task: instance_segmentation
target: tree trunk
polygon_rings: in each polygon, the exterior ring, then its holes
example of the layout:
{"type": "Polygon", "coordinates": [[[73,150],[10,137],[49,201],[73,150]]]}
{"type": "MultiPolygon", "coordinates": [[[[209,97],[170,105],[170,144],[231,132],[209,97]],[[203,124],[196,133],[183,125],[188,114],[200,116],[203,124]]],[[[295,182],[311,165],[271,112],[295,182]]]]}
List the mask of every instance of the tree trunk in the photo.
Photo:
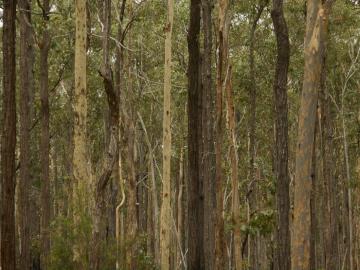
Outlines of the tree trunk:
{"type": "Polygon", "coordinates": [[[290,269],[291,262],[290,253],[290,242],[289,215],[290,208],[289,185],[290,181],[288,167],[288,119],[287,96],[287,80],[290,52],[290,48],[287,25],[284,17],[283,6],[283,0],[273,0],[273,9],[271,13],[277,42],[277,60],[273,88],[274,93],[275,113],[275,171],[277,182],[277,210],[278,214],[277,221],[277,261],[279,270],[286,270],[290,269]]]}
{"type": "Polygon", "coordinates": [[[160,224],[160,254],[161,258],[160,263],[161,270],[170,270],[170,255],[171,233],[171,166],[171,49],[172,35],[174,11],[174,4],[173,0],[168,0],[168,16],[165,28],[165,53],[164,76],[164,80],[163,123],[163,177],[162,198],[160,224]]]}
{"type": "Polygon", "coordinates": [[[48,56],[50,45],[50,38],[48,30],[49,15],[48,13],[50,9],[49,4],[49,0],[44,0],[42,4],[43,14],[43,19],[45,26],[42,35],[42,39],[39,43],[40,55],[40,88],[41,110],[41,129],[40,150],[41,158],[40,156],[41,166],[41,263],[42,269],[47,269],[49,265],[48,260],[49,260],[50,244],[50,213],[51,209],[50,192],[49,164],[50,146],[49,123],[49,104],[48,81],[49,81],[48,74],[48,56]]]}
{"type": "MultiPolygon", "coordinates": [[[[124,139],[121,150],[124,150],[126,179],[128,179],[127,195],[126,230],[126,247],[125,251],[126,265],[125,269],[130,270],[138,268],[136,262],[139,243],[137,236],[138,236],[138,230],[139,226],[137,216],[137,193],[135,159],[135,133],[136,129],[135,122],[134,110],[132,106],[134,105],[133,98],[133,79],[132,74],[133,70],[132,63],[132,55],[131,51],[127,51],[127,57],[125,65],[126,74],[128,79],[127,84],[126,93],[124,93],[122,101],[122,106],[124,129],[122,132],[124,135],[124,139]]],[[[128,29],[127,33],[128,37],[128,48],[132,46],[132,34],[128,29]]],[[[133,2],[129,1],[129,18],[133,17],[133,2]]]]}
{"type": "Polygon", "coordinates": [[[103,61],[101,69],[99,71],[100,76],[103,78],[104,89],[107,96],[108,107],[110,112],[109,131],[109,140],[106,151],[104,154],[104,164],[99,178],[97,179],[95,187],[95,207],[94,214],[93,237],[93,249],[91,269],[96,270],[100,270],[101,266],[102,254],[101,245],[106,236],[105,231],[105,223],[106,203],[105,198],[106,188],[110,180],[116,160],[118,159],[118,138],[119,116],[119,107],[118,96],[115,90],[113,81],[112,72],[110,64],[110,39],[111,17],[111,0],[106,0],[102,2],[103,4],[103,15],[102,19],[103,29],[102,47],[103,53],[103,61]]]}
{"type": "Polygon", "coordinates": [[[332,118],[331,105],[328,90],[326,86],[326,71],[325,66],[326,56],[324,55],[323,60],[323,64],[321,78],[321,97],[321,102],[322,140],[323,144],[322,157],[323,166],[322,166],[324,181],[325,210],[325,218],[324,222],[325,230],[325,270],[339,269],[340,265],[339,263],[338,244],[338,217],[336,211],[336,203],[337,185],[334,173],[335,158],[333,152],[334,146],[333,142],[334,130],[332,118]]]}
{"type": "MultiPolygon", "coordinates": [[[[267,0],[259,0],[259,3],[256,9],[255,15],[251,23],[250,31],[249,50],[249,80],[249,109],[250,113],[249,120],[249,171],[250,183],[249,200],[250,216],[253,216],[258,210],[258,186],[256,178],[255,157],[256,159],[256,110],[257,90],[255,72],[255,34],[258,23],[263,11],[266,6],[268,2],[267,0]]],[[[258,248],[260,245],[260,235],[249,236],[249,251],[250,269],[255,270],[259,269],[260,265],[259,259],[258,248]]]]}
{"type": "Polygon", "coordinates": [[[232,215],[234,242],[234,252],[235,270],[242,270],[242,257],[241,250],[242,246],[241,237],[241,225],[240,208],[240,204],[238,184],[238,165],[239,161],[238,154],[238,144],[236,132],[235,112],[233,99],[232,78],[232,67],[229,65],[226,83],[227,112],[228,116],[229,135],[230,147],[231,174],[232,182],[232,204],[231,209],[232,215]]]}
{"type": "Polygon", "coordinates": [[[3,122],[1,150],[1,176],[2,192],[1,201],[2,205],[1,218],[1,270],[16,270],[15,233],[15,158],[16,136],[16,73],[15,50],[16,28],[15,22],[16,18],[16,0],[4,0],[3,3],[3,104],[2,108],[3,114],[3,122]]]}
{"type": "MultiPolygon", "coordinates": [[[[122,158],[120,149],[121,139],[122,133],[120,132],[121,128],[121,96],[123,72],[123,50],[121,46],[116,46],[116,58],[114,72],[114,86],[116,93],[118,97],[119,116],[118,123],[118,155],[117,162],[118,160],[118,165],[116,169],[118,178],[121,195],[121,200],[116,209],[115,218],[116,222],[116,245],[117,249],[116,260],[116,270],[118,270],[124,267],[124,248],[125,240],[122,233],[125,227],[120,225],[124,223],[124,213],[121,211],[125,203],[126,197],[125,193],[123,176],[122,167],[122,158]]],[[[119,0],[118,5],[120,11],[118,16],[117,37],[118,41],[123,42],[123,31],[122,26],[126,4],[126,0],[119,0]]]]}
{"type": "Polygon", "coordinates": [[[31,119],[30,112],[30,94],[33,90],[33,80],[32,76],[33,60],[33,44],[31,22],[31,1],[25,0],[21,0],[19,3],[20,14],[19,18],[20,22],[20,72],[21,76],[20,81],[20,165],[19,198],[20,202],[19,207],[20,216],[19,214],[20,237],[19,241],[20,249],[19,268],[26,270],[30,269],[30,214],[30,203],[29,196],[31,191],[30,164],[30,123],[31,119]]]}
{"type": "Polygon", "coordinates": [[[205,269],[210,270],[214,270],[215,256],[215,212],[212,210],[216,207],[215,182],[215,178],[214,169],[215,165],[214,146],[214,119],[213,115],[214,111],[214,94],[212,86],[212,59],[213,55],[212,28],[212,0],[202,0],[202,14],[204,42],[204,46],[202,66],[202,105],[202,139],[203,143],[201,163],[203,184],[204,204],[204,240],[203,238],[204,257],[205,269]]]}
{"type": "Polygon", "coordinates": [[[227,65],[228,47],[227,49],[228,39],[227,23],[228,0],[221,0],[219,3],[218,26],[218,33],[217,40],[218,38],[217,58],[216,83],[216,124],[215,137],[216,145],[215,149],[216,159],[215,171],[216,187],[216,208],[215,243],[215,270],[221,270],[225,268],[225,254],[224,249],[225,245],[224,232],[224,224],[223,201],[224,192],[223,187],[224,185],[222,177],[222,161],[223,119],[222,113],[223,107],[223,89],[225,78],[225,73],[227,65]]]}
{"type": "MultiPolygon", "coordinates": [[[[88,189],[89,175],[87,166],[86,135],[87,107],[87,101],[86,96],[87,92],[86,75],[87,32],[87,23],[86,0],[75,0],[75,24],[76,29],[75,50],[75,82],[74,105],[74,136],[73,165],[74,184],[73,193],[74,191],[73,210],[75,229],[75,234],[79,236],[80,230],[80,219],[79,215],[83,214],[85,210],[85,201],[84,194],[87,194],[88,189]]],[[[81,249],[81,243],[75,243],[73,248],[75,264],[79,270],[85,270],[87,266],[85,251],[81,249]]]]}
{"type": "Polygon", "coordinates": [[[188,76],[188,177],[188,218],[187,222],[188,234],[188,249],[187,266],[188,270],[200,270],[204,269],[203,227],[204,225],[203,220],[204,216],[203,207],[203,198],[202,181],[200,173],[201,127],[201,101],[202,99],[200,81],[200,50],[199,45],[200,23],[200,12],[201,4],[200,0],[191,0],[190,5],[190,19],[188,37],[187,35],[189,57],[187,74],[188,76]]]}
{"type": "Polygon", "coordinates": [[[294,204],[294,211],[293,232],[291,242],[291,258],[292,270],[306,270],[310,268],[310,244],[311,234],[310,225],[311,223],[310,198],[312,187],[311,179],[313,174],[311,158],[314,150],[314,139],[316,116],[316,111],[322,64],[322,57],[324,49],[324,32],[323,32],[325,13],[328,12],[327,5],[329,1],[324,4],[319,0],[307,0],[307,17],[305,43],[305,65],[303,85],[299,115],[299,119],[298,138],[296,154],[294,204]]]}
{"type": "Polygon", "coordinates": [[[179,182],[178,186],[177,207],[177,234],[178,250],[176,253],[176,268],[174,269],[182,269],[181,265],[183,265],[183,256],[184,252],[183,241],[183,204],[184,182],[184,151],[182,145],[180,150],[179,171],[179,182]]]}

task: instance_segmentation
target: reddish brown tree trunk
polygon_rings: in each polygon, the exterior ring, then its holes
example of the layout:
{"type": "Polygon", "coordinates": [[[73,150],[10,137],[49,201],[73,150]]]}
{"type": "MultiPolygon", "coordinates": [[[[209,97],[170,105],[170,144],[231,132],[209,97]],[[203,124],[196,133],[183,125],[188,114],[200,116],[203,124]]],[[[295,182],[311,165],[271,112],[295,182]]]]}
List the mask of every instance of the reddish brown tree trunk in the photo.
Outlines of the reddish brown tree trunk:
{"type": "Polygon", "coordinates": [[[20,81],[20,165],[19,198],[19,219],[20,233],[19,240],[20,250],[19,267],[26,270],[30,269],[30,206],[29,195],[31,191],[30,166],[30,130],[29,130],[31,118],[30,117],[30,94],[33,90],[32,70],[33,64],[33,46],[31,22],[31,1],[25,0],[19,1],[20,17],[20,72],[21,76],[20,81]]]}
{"type": "Polygon", "coordinates": [[[16,270],[15,235],[15,158],[16,136],[16,101],[15,97],[16,91],[16,73],[15,50],[16,28],[15,22],[16,18],[16,0],[4,0],[3,3],[3,104],[2,108],[3,112],[3,123],[1,149],[1,174],[2,192],[1,197],[2,201],[1,222],[1,270],[16,270]]]}
{"type": "Polygon", "coordinates": [[[204,269],[203,239],[203,220],[204,216],[203,209],[203,185],[200,172],[201,140],[201,128],[202,124],[201,109],[202,98],[200,80],[200,50],[199,46],[200,24],[200,14],[201,4],[200,0],[191,0],[190,5],[190,21],[188,37],[187,36],[188,44],[189,59],[188,66],[188,172],[189,176],[188,181],[188,239],[192,239],[188,241],[188,261],[187,266],[189,270],[200,270],[204,269]]]}

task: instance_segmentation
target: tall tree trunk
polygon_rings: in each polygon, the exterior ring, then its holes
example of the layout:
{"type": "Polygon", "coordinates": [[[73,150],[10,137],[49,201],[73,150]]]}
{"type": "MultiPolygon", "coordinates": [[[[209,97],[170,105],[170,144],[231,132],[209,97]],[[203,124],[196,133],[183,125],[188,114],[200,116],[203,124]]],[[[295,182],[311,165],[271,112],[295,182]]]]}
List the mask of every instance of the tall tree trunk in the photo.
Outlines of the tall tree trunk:
{"type": "Polygon", "coordinates": [[[3,112],[3,122],[1,150],[1,182],[2,186],[1,201],[2,205],[1,218],[1,270],[16,270],[15,233],[15,158],[16,136],[16,73],[15,50],[16,28],[15,22],[16,18],[16,0],[4,0],[3,3],[3,104],[2,108],[3,112]]]}
{"type": "Polygon", "coordinates": [[[30,112],[30,94],[33,90],[33,80],[32,76],[33,60],[33,44],[31,22],[31,1],[25,0],[19,1],[20,17],[20,72],[21,76],[20,83],[20,165],[19,199],[20,201],[19,208],[20,216],[19,214],[20,235],[19,239],[20,251],[19,265],[20,269],[29,270],[30,268],[30,205],[29,195],[31,191],[30,164],[30,123],[31,119],[30,112]]]}
{"type": "Polygon", "coordinates": [[[241,237],[241,227],[240,206],[240,202],[238,184],[238,165],[239,161],[238,154],[238,142],[236,132],[236,123],[235,118],[236,118],[233,99],[232,78],[232,67],[229,65],[226,83],[227,112],[228,116],[229,135],[230,147],[231,172],[232,184],[232,204],[231,209],[232,215],[234,242],[234,252],[235,270],[242,270],[242,257],[241,250],[242,246],[241,237]]]}
{"type": "Polygon", "coordinates": [[[148,147],[149,153],[149,176],[151,180],[151,197],[152,207],[151,211],[152,213],[151,221],[153,229],[152,235],[154,254],[155,263],[158,264],[160,259],[159,252],[160,247],[159,244],[159,208],[157,192],[154,164],[154,156],[153,149],[151,145],[149,136],[143,120],[140,114],[138,112],[139,119],[145,134],[145,140],[148,147]]]}
{"type": "Polygon", "coordinates": [[[183,241],[183,204],[184,182],[184,152],[182,144],[181,145],[180,151],[179,170],[179,181],[178,186],[177,207],[177,235],[178,249],[176,253],[176,268],[174,269],[182,269],[181,265],[183,264],[183,256],[184,252],[183,241]]]}
{"type": "MultiPolygon", "coordinates": [[[[126,269],[131,270],[137,268],[136,262],[139,242],[137,237],[139,226],[137,216],[137,196],[135,153],[135,145],[136,127],[133,104],[134,106],[133,93],[133,79],[132,74],[133,70],[132,63],[132,55],[131,51],[127,51],[126,67],[125,69],[127,73],[127,91],[124,93],[122,101],[122,107],[124,127],[123,133],[124,135],[124,140],[122,150],[124,150],[125,164],[125,170],[128,181],[127,193],[128,193],[126,220],[127,225],[126,230],[126,242],[127,246],[125,251],[126,265],[126,269]]],[[[133,14],[133,2],[129,1],[128,11],[129,9],[129,18],[132,18],[133,14]]],[[[127,33],[128,37],[128,46],[132,47],[132,34],[128,29],[127,33]]]]}
{"type": "MultiPolygon", "coordinates": [[[[79,235],[80,231],[79,232],[80,219],[79,215],[85,212],[85,200],[84,196],[87,192],[87,188],[89,180],[89,175],[87,166],[86,135],[87,107],[87,101],[86,96],[87,92],[86,75],[86,63],[87,41],[87,23],[86,0],[75,0],[75,26],[76,30],[75,49],[75,82],[74,105],[74,136],[73,163],[74,186],[73,190],[74,194],[73,211],[75,226],[75,234],[79,235]]],[[[79,270],[85,270],[87,266],[85,251],[81,249],[80,243],[75,243],[73,248],[75,264],[79,270]]]]}
{"type": "Polygon", "coordinates": [[[202,140],[203,142],[201,164],[203,184],[204,204],[203,203],[204,211],[204,242],[203,246],[204,250],[204,264],[205,269],[210,270],[214,269],[215,257],[215,213],[213,210],[216,206],[215,183],[214,164],[215,166],[214,145],[214,119],[213,115],[214,111],[214,94],[212,86],[212,59],[213,55],[212,28],[212,12],[213,0],[202,0],[202,18],[203,24],[204,46],[202,68],[202,105],[202,140]]]}
{"type": "MultiPolygon", "coordinates": [[[[310,213],[311,217],[310,232],[310,266],[309,270],[316,270],[317,268],[317,239],[318,217],[317,219],[318,200],[317,202],[319,187],[318,189],[319,184],[317,170],[316,145],[316,140],[318,131],[317,126],[315,123],[314,140],[312,155],[311,172],[312,170],[311,176],[312,188],[310,196],[310,213]]],[[[318,118],[316,118],[316,123],[318,122],[318,118]]]]}
{"type": "Polygon", "coordinates": [[[165,53],[164,76],[164,90],[163,113],[163,177],[162,198],[160,224],[160,254],[161,258],[160,262],[161,270],[170,270],[170,255],[171,233],[171,218],[172,220],[171,211],[171,53],[172,53],[171,49],[174,9],[174,0],[168,0],[168,16],[165,28],[165,53]]]}
{"type": "Polygon", "coordinates": [[[290,181],[288,167],[288,119],[287,96],[287,80],[290,52],[290,48],[287,25],[285,19],[283,9],[283,0],[273,0],[273,9],[271,13],[277,42],[277,60],[273,88],[274,93],[275,113],[275,171],[277,182],[277,210],[278,214],[277,221],[277,261],[279,270],[286,270],[290,269],[291,262],[290,253],[290,242],[289,215],[290,208],[289,187],[290,181]]]}
{"type": "Polygon", "coordinates": [[[109,141],[104,156],[104,164],[99,178],[97,179],[95,187],[95,206],[94,215],[93,238],[93,250],[91,268],[94,270],[100,270],[102,255],[101,244],[105,237],[105,223],[106,203],[105,198],[106,188],[110,180],[116,160],[118,159],[118,138],[119,116],[119,107],[118,96],[115,90],[113,81],[112,72],[110,64],[110,39],[111,17],[111,0],[106,0],[102,2],[103,6],[103,15],[102,19],[103,29],[102,47],[103,53],[103,61],[101,69],[99,71],[100,76],[103,78],[104,88],[107,98],[108,106],[110,114],[109,129],[109,141]]]}
{"type": "MultiPolygon", "coordinates": [[[[253,216],[258,210],[257,201],[258,203],[258,186],[256,178],[255,157],[256,159],[256,112],[257,90],[255,72],[255,34],[258,23],[264,9],[268,3],[268,0],[260,0],[256,7],[256,11],[250,27],[249,64],[249,109],[250,113],[249,120],[249,173],[250,183],[249,200],[250,216],[253,216]]],[[[250,270],[258,270],[260,266],[258,250],[260,238],[259,235],[249,236],[249,250],[250,270]]]]}
{"type": "MultiPolygon", "coordinates": [[[[118,155],[117,162],[118,160],[118,165],[116,169],[118,178],[119,186],[121,194],[121,200],[117,206],[115,216],[116,222],[116,244],[117,248],[116,261],[116,269],[118,270],[124,266],[124,248],[123,250],[124,242],[124,237],[122,237],[121,232],[124,232],[124,226],[120,227],[121,223],[124,219],[124,215],[123,211],[121,211],[125,203],[125,198],[126,200],[124,185],[122,169],[122,158],[120,149],[121,139],[122,133],[120,132],[121,128],[121,96],[123,72],[123,48],[120,46],[116,46],[116,51],[115,56],[116,58],[114,72],[114,86],[116,93],[118,97],[119,116],[118,123],[118,155]]],[[[118,18],[117,34],[117,38],[119,42],[123,43],[123,31],[122,26],[125,10],[126,4],[126,0],[119,0],[118,5],[119,10],[120,10],[118,18]]]]}
{"type": "Polygon", "coordinates": [[[293,232],[291,242],[291,258],[292,270],[304,270],[310,268],[310,244],[311,234],[310,226],[311,222],[310,205],[310,196],[312,188],[311,178],[312,178],[311,159],[314,149],[314,139],[316,116],[316,111],[322,64],[322,57],[324,49],[325,35],[323,30],[326,17],[325,13],[329,11],[328,5],[333,1],[328,1],[323,4],[321,0],[307,0],[307,17],[305,43],[305,65],[303,85],[299,115],[299,119],[298,138],[296,154],[295,178],[294,211],[293,232]]]}
{"type": "Polygon", "coordinates": [[[204,216],[203,207],[203,198],[202,181],[200,172],[201,128],[201,101],[202,99],[200,81],[200,51],[199,44],[201,0],[190,0],[190,19],[188,37],[187,35],[189,57],[188,64],[188,153],[188,227],[188,242],[188,255],[187,268],[190,270],[200,270],[204,269],[203,228],[203,220],[204,216]]]}
{"type": "Polygon", "coordinates": [[[215,243],[215,270],[221,270],[225,268],[225,254],[224,249],[225,245],[224,232],[224,224],[223,201],[224,192],[223,187],[224,186],[222,172],[222,162],[223,120],[222,109],[223,111],[223,92],[227,62],[228,51],[227,47],[228,43],[228,32],[226,27],[228,6],[228,0],[219,0],[218,27],[218,33],[217,37],[218,41],[217,56],[216,85],[216,124],[215,137],[216,145],[215,149],[216,159],[215,171],[216,187],[216,208],[215,243]]]}
{"type": "MultiPolygon", "coordinates": [[[[340,265],[338,246],[338,218],[336,208],[337,202],[336,204],[337,185],[334,172],[334,158],[333,149],[334,145],[333,143],[334,129],[332,119],[331,104],[328,90],[326,84],[327,73],[326,70],[326,56],[327,52],[326,47],[324,47],[322,68],[321,73],[320,92],[321,130],[322,152],[321,150],[322,160],[322,168],[324,192],[324,203],[323,207],[324,215],[324,250],[325,268],[326,270],[339,269],[340,265]]],[[[328,19],[330,10],[325,10],[324,19],[324,26],[322,29],[325,41],[326,43],[326,37],[328,29],[328,19]]],[[[331,7],[330,6],[324,7],[328,9],[331,7]]]]}
{"type": "Polygon", "coordinates": [[[322,141],[323,142],[322,157],[323,166],[322,166],[324,181],[325,210],[325,225],[325,270],[339,269],[338,238],[338,218],[336,210],[336,203],[337,185],[334,173],[334,164],[333,143],[334,129],[333,125],[331,107],[328,90],[326,86],[326,71],[325,67],[326,57],[324,54],[323,60],[323,64],[321,78],[321,89],[320,87],[321,101],[322,141]]]}
{"type": "Polygon", "coordinates": [[[41,158],[40,156],[41,166],[41,265],[42,269],[47,269],[49,265],[48,261],[49,257],[50,247],[50,213],[51,209],[50,192],[49,164],[50,146],[49,123],[49,112],[48,73],[48,57],[50,45],[50,38],[48,30],[49,16],[49,0],[44,0],[41,7],[43,12],[43,19],[44,29],[42,35],[42,39],[39,43],[40,55],[40,88],[41,110],[41,129],[40,150],[41,158]]]}

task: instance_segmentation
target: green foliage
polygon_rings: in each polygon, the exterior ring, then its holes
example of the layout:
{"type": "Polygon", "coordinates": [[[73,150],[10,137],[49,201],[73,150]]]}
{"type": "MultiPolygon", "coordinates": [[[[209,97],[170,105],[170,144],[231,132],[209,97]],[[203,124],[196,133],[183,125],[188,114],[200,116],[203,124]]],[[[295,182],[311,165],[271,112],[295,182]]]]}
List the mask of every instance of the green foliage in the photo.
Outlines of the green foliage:
{"type": "Polygon", "coordinates": [[[270,234],[273,232],[273,228],[275,223],[275,213],[273,209],[266,209],[258,212],[253,215],[247,225],[242,225],[242,226],[241,230],[246,234],[255,235],[258,233],[265,236],[270,234]]]}
{"type": "Polygon", "coordinates": [[[73,243],[75,240],[73,232],[73,223],[70,219],[59,216],[52,222],[51,227],[52,246],[50,256],[50,261],[51,263],[50,270],[59,270],[63,269],[72,270],[74,269],[73,260],[73,253],[72,251],[73,243]]]}

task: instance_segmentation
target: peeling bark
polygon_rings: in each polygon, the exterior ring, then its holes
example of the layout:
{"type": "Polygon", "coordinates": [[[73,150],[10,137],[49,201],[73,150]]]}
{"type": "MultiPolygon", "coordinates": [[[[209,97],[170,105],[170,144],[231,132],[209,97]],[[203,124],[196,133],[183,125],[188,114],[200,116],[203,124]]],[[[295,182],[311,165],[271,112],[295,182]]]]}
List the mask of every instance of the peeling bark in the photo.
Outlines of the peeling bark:
{"type": "Polygon", "coordinates": [[[310,227],[311,221],[310,200],[310,196],[312,189],[312,157],[314,150],[314,140],[316,116],[316,110],[321,77],[322,61],[326,36],[323,30],[327,16],[324,14],[330,10],[326,7],[332,2],[329,1],[323,4],[321,0],[307,0],[307,17],[305,43],[305,65],[303,85],[299,115],[298,139],[296,153],[295,185],[294,204],[294,218],[291,245],[292,270],[306,270],[310,268],[310,248],[311,232],[310,227]]]}

